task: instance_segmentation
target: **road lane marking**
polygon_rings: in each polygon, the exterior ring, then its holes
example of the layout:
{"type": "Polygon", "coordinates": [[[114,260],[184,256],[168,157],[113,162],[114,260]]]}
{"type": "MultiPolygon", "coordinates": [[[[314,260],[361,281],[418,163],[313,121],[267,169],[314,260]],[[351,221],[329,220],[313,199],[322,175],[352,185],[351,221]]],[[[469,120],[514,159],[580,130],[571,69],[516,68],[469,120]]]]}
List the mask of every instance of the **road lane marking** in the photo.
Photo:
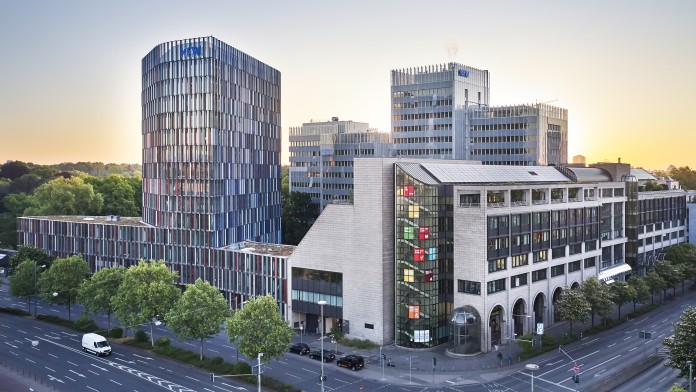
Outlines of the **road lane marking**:
{"type": "Polygon", "coordinates": [[[285,373],[286,375],[300,379],[302,379],[302,378],[293,374],[287,373],[285,373]]]}
{"type": "Polygon", "coordinates": [[[627,350],[630,352],[638,348],[636,347],[632,347],[634,348],[627,350]]]}
{"type": "Polygon", "coordinates": [[[623,339],[624,341],[629,339],[633,337],[629,336],[623,339]]]}
{"type": "Polygon", "coordinates": [[[50,353],[47,354],[49,355],[57,359],[58,359],[58,356],[54,355],[50,353]]]}
{"type": "Polygon", "coordinates": [[[86,378],[86,376],[71,369],[69,369],[69,372],[71,372],[79,376],[79,377],[86,378]]]}
{"type": "Polygon", "coordinates": [[[604,364],[613,360],[620,357],[622,355],[620,354],[616,356],[609,359],[594,366],[584,370],[580,374],[584,373],[604,364]]]}
{"type": "Polygon", "coordinates": [[[629,334],[633,332],[638,331],[637,327],[636,329],[631,330],[624,332],[627,334],[629,334]]]}
{"type": "Polygon", "coordinates": [[[78,365],[70,361],[66,361],[66,362],[71,364],[72,365],[77,366],[75,367],[80,367],[78,365]]]}
{"type": "MultiPolygon", "coordinates": [[[[573,389],[565,386],[558,383],[553,382],[549,380],[544,379],[540,377],[534,377],[535,380],[546,382],[552,384],[570,391],[576,391],[573,389]]],[[[513,379],[514,378],[520,381],[527,382],[527,379],[520,379],[520,378],[513,375],[513,379]]],[[[521,371],[516,372],[524,375],[527,376],[530,376],[526,373],[521,371]]]]}
{"type": "Polygon", "coordinates": [[[109,379],[110,381],[118,385],[122,385],[122,384],[118,382],[113,380],[114,379],[109,379]]]}
{"type": "Polygon", "coordinates": [[[208,347],[207,351],[209,351],[214,352],[219,354],[221,352],[216,350],[210,349],[208,347]]]}
{"type": "Polygon", "coordinates": [[[28,333],[20,329],[17,329],[17,331],[23,333],[24,334],[28,334],[28,333]]]}
{"type": "Polygon", "coordinates": [[[98,390],[86,385],[86,387],[96,392],[100,392],[98,390]]]}
{"type": "MultiPolygon", "coordinates": [[[[538,375],[537,377],[540,377],[544,375],[554,371],[567,365],[563,364],[538,375]]],[[[597,350],[584,356],[576,359],[576,362],[582,359],[586,358],[599,352],[599,350],[597,350]]],[[[522,373],[525,374],[527,373],[522,373]]]]}
{"type": "Polygon", "coordinates": [[[615,343],[612,344],[606,347],[608,347],[608,348],[613,346],[617,344],[615,343]]]}
{"type": "Polygon", "coordinates": [[[44,367],[47,369],[55,373],[55,370],[52,369],[48,367],[44,367]]]}
{"type": "Polygon", "coordinates": [[[76,380],[71,378],[72,377],[67,376],[64,376],[65,378],[70,380],[74,382],[76,382],[76,380]]]}
{"type": "Polygon", "coordinates": [[[187,374],[185,377],[195,381],[201,381],[197,379],[189,376],[187,374]]]}
{"type": "Polygon", "coordinates": [[[36,362],[27,358],[25,358],[26,360],[35,364],[36,362]]]}
{"type": "Polygon", "coordinates": [[[96,375],[100,375],[100,374],[89,369],[87,369],[87,371],[92,373],[96,375]]]}

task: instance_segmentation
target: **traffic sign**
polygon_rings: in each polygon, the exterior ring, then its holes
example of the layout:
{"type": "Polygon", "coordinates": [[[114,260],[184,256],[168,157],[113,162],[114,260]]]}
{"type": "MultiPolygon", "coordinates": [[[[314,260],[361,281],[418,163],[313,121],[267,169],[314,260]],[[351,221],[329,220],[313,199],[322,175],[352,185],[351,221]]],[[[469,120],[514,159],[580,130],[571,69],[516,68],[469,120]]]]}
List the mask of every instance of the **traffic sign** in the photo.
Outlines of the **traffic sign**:
{"type": "Polygon", "coordinates": [[[574,371],[577,372],[579,371],[579,367],[578,365],[574,365],[573,368],[574,371]]]}

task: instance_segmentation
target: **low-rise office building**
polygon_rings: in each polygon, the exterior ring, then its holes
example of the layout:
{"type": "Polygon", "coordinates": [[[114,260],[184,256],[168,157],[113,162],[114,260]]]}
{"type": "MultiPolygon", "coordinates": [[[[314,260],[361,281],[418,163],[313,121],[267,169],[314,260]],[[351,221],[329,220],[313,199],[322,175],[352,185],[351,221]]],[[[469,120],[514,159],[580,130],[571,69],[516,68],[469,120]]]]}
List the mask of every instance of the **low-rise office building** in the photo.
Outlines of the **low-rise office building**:
{"type": "Polygon", "coordinates": [[[311,329],[318,327],[319,299],[325,300],[326,327],[341,326],[348,335],[411,348],[425,348],[448,344],[452,353],[465,354],[485,352],[515,336],[555,324],[554,304],[564,289],[578,286],[591,275],[608,284],[637,271],[638,259],[654,251],[639,242],[660,222],[660,248],[684,242],[686,219],[683,192],[677,190],[642,194],[628,164],[619,163],[587,168],[539,166],[490,166],[470,161],[377,158],[355,160],[355,196],[353,205],[330,205],[291,255],[292,320],[311,329]],[[650,205],[662,206],[656,214],[650,205]]]}

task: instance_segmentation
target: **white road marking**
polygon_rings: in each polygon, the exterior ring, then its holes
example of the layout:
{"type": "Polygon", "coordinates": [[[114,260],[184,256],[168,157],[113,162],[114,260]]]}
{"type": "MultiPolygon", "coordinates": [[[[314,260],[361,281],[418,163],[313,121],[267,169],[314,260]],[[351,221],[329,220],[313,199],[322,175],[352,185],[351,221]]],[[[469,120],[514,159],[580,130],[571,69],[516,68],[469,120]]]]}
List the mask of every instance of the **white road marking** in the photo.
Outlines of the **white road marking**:
{"type": "Polygon", "coordinates": [[[293,374],[287,373],[285,373],[286,375],[300,379],[302,378],[293,374]]]}
{"type": "Polygon", "coordinates": [[[112,379],[109,379],[110,381],[118,385],[123,385],[121,383],[117,382],[112,379]]]}
{"type": "Polygon", "coordinates": [[[636,347],[634,347],[628,350],[630,352],[638,348],[636,347]]]}
{"type": "Polygon", "coordinates": [[[91,370],[87,369],[87,371],[92,373],[96,375],[98,375],[100,374],[91,370]]]}
{"type": "Polygon", "coordinates": [[[37,363],[36,362],[27,358],[24,358],[28,361],[33,363],[37,363]]]}
{"type": "Polygon", "coordinates": [[[608,348],[613,346],[617,344],[615,343],[612,344],[606,347],[608,347],[608,348]]]}
{"type": "Polygon", "coordinates": [[[70,364],[75,366],[78,367],[80,367],[78,365],[70,361],[67,361],[67,363],[71,363],[70,364]]]}
{"type": "Polygon", "coordinates": [[[88,388],[94,391],[99,392],[98,390],[93,388],[89,386],[85,386],[88,388]]]}
{"type": "MultiPolygon", "coordinates": [[[[565,364],[540,374],[536,377],[540,377],[551,372],[560,368],[566,366],[565,364]]],[[[599,350],[597,350],[593,352],[582,357],[576,359],[576,362],[582,359],[586,358],[599,352],[599,350]]],[[[525,374],[527,373],[522,373],[525,374]]]]}
{"type": "Polygon", "coordinates": [[[185,377],[195,381],[201,381],[197,379],[189,376],[187,374],[185,377]]]}
{"type": "Polygon", "coordinates": [[[74,371],[70,369],[69,368],[69,372],[71,372],[79,376],[79,377],[86,378],[86,376],[80,373],[74,371]]]}
{"type": "Polygon", "coordinates": [[[632,336],[629,336],[623,339],[624,341],[632,338],[632,336]]]}
{"type": "Polygon", "coordinates": [[[48,367],[44,367],[47,369],[55,373],[55,370],[52,369],[48,367]]]}
{"type": "Polygon", "coordinates": [[[50,353],[47,354],[55,358],[57,358],[59,357],[50,353]]]}
{"type": "Polygon", "coordinates": [[[620,357],[622,355],[618,355],[598,364],[583,371],[580,374],[584,373],[593,369],[604,364],[613,360],[620,357]]]}
{"type": "Polygon", "coordinates": [[[76,382],[76,380],[71,378],[72,377],[67,376],[64,376],[65,378],[70,380],[74,382],[76,382]]]}

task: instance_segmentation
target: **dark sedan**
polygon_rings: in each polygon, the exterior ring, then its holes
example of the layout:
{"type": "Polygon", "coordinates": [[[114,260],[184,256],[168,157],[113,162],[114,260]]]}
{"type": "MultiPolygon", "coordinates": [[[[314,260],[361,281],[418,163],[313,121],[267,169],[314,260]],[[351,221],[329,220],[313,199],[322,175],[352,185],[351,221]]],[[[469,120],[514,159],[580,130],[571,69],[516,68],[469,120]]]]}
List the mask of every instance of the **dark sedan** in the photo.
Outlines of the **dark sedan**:
{"type": "Polygon", "coordinates": [[[347,355],[337,360],[337,365],[340,367],[348,368],[354,371],[364,368],[364,360],[362,356],[356,355],[347,355]]]}
{"type": "Polygon", "coordinates": [[[335,355],[326,350],[323,351],[317,350],[309,353],[309,358],[319,360],[323,360],[323,362],[329,362],[335,359],[335,355]]]}
{"type": "Polygon", "coordinates": [[[310,348],[307,344],[303,343],[296,343],[291,346],[289,350],[292,353],[303,355],[310,353],[310,348]]]}

